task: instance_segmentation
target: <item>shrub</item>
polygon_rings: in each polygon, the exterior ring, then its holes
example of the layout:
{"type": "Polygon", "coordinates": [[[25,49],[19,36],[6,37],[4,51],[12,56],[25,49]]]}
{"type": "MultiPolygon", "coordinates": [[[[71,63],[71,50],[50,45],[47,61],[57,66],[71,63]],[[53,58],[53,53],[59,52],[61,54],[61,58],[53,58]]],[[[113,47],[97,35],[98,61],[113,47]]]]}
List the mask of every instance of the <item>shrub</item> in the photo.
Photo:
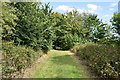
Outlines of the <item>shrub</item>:
{"type": "Polygon", "coordinates": [[[83,59],[87,61],[91,67],[96,69],[98,73],[99,74],[103,77],[115,78],[120,76],[120,67],[119,69],[120,65],[120,47],[115,47],[106,45],[90,44],[85,44],[87,45],[82,45],[76,46],[71,49],[72,52],[76,53],[76,55],[83,59]]]}
{"type": "Polygon", "coordinates": [[[13,43],[4,42],[3,45],[3,51],[4,49],[3,55],[4,59],[3,57],[3,63],[2,67],[3,73],[2,71],[3,76],[1,77],[5,78],[9,78],[18,77],[23,73],[26,68],[31,66],[31,64],[33,64],[36,59],[42,55],[42,52],[38,51],[36,52],[31,48],[29,47],[27,48],[23,46],[17,46],[13,45],[13,43]]]}

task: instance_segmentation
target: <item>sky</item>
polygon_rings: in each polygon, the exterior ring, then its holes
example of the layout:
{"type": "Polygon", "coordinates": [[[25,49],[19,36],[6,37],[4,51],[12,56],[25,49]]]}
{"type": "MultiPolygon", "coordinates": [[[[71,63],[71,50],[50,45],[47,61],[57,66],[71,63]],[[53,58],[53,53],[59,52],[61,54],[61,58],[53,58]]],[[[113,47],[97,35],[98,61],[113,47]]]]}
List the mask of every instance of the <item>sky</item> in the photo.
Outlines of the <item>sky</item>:
{"type": "MultiPolygon", "coordinates": [[[[84,12],[88,12],[93,14],[97,14],[98,16],[98,18],[102,19],[103,22],[110,24],[110,20],[112,17],[114,13],[114,12],[118,12],[118,3],[120,0],[26,0],[27,1],[31,2],[35,1],[39,2],[46,3],[50,2],[50,6],[53,7],[53,11],[56,12],[62,13],[66,13],[66,11],[69,11],[76,10],[80,13],[84,12]]],[[[24,1],[26,1],[24,0],[18,0],[18,2],[21,1],[19,2],[24,1]]],[[[7,0],[2,0],[3,2],[7,0]]],[[[120,5],[119,6],[120,8],[120,5]]]]}
{"type": "Polygon", "coordinates": [[[88,0],[84,1],[80,0],[82,1],[78,0],[45,0],[41,2],[46,3],[50,2],[50,6],[53,7],[53,11],[56,12],[62,13],[66,13],[67,10],[68,12],[74,10],[76,10],[80,13],[84,12],[88,12],[93,14],[97,14],[99,16],[97,17],[103,20],[103,22],[109,23],[111,22],[109,22],[115,11],[116,13],[118,10],[118,4],[119,0],[88,0]]]}

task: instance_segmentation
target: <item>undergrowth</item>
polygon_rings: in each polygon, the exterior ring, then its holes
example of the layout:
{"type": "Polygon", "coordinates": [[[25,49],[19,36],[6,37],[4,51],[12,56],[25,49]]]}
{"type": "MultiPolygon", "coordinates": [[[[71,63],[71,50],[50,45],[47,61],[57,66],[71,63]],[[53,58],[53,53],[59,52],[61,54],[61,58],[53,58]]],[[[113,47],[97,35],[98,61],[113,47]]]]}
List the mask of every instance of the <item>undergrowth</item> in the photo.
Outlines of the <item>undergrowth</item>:
{"type": "Polygon", "coordinates": [[[101,77],[117,78],[120,77],[120,47],[115,47],[107,45],[91,44],[86,44],[82,45],[78,45],[72,48],[71,51],[72,52],[77,53],[75,54],[81,58],[81,59],[86,60],[91,67],[95,69],[98,73],[99,75],[100,73],[101,77]]]}

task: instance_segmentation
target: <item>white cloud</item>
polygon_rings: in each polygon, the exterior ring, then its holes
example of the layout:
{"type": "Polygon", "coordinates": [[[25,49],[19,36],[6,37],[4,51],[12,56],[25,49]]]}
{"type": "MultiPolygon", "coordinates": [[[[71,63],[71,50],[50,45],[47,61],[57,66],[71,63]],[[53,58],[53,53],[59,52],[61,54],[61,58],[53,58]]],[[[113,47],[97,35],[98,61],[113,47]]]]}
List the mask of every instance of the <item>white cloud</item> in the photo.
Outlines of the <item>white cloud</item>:
{"type": "Polygon", "coordinates": [[[67,12],[68,11],[69,12],[75,10],[74,8],[68,8],[67,12]]]}
{"type": "Polygon", "coordinates": [[[105,17],[111,17],[111,15],[107,14],[105,15],[103,16],[105,17]]]}
{"type": "Polygon", "coordinates": [[[113,3],[112,2],[111,7],[114,7],[118,5],[118,3],[113,3]]]}
{"type": "Polygon", "coordinates": [[[92,4],[88,4],[87,7],[92,10],[97,10],[99,6],[92,4]]]}
{"type": "Polygon", "coordinates": [[[82,13],[83,11],[84,13],[84,9],[76,8],[78,9],[73,8],[69,8],[71,7],[64,5],[60,5],[55,9],[57,10],[66,11],[71,12],[69,11],[77,10],[77,11],[82,13]]]}
{"type": "Polygon", "coordinates": [[[80,13],[87,12],[87,10],[78,8],[77,11],[80,13]]]}
{"type": "Polygon", "coordinates": [[[67,11],[69,12],[75,10],[75,8],[70,8],[69,6],[63,5],[59,5],[56,9],[56,10],[67,11]]]}
{"type": "Polygon", "coordinates": [[[97,12],[93,10],[88,10],[89,13],[95,13],[96,15],[97,12]]]}
{"type": "Polygon", "coordinates": [[[114,11],[116,9],[113,8],[109,8],[110,11],[114,11]]]}
{"type": "Polygon", "coordinates": [[[70,7],[65,5],[61,5],[57,7],[56,10],[60,10],[67,11],[69,8],[70,7]]]}
{"type": "Polygon", "coordinates": [[[70,11],[76,10],[80,13],[86,12],[91,13],[96,13],[95,10],[96,9],[88,10],[87,10],[79,8],[72,8],[68,6],[64,5],[60,5],[55,9],[58,10],[71,12],[70,11]]]}
{"type": "Polygon", "coordinates": [[[94,4],[87,4],[87,8],[91,10],[88,10],[89,13],[95,13],[96,14],[98,12],[95,12],[99,9],[103,9],[101,7],[94,4]]]}

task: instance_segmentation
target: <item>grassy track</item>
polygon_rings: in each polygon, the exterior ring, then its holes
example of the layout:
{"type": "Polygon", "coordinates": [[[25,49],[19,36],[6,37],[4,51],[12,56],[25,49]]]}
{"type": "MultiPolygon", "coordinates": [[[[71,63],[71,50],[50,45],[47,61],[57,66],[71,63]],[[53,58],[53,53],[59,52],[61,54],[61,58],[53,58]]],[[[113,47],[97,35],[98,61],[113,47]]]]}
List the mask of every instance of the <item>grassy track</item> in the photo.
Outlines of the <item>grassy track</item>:
{"type": "Polygon", "coordinates": [[[76,58],[75,60],[75,56],[73,56],[73,54],[68,51],[62,51],[52,50],[50,54],[49,54],[47,58],[46,58],[39,64],[38,65],[34,74],[32,74],[34,75],[30,77],[35,78],[89,78],[91,77],[88,72],[89,71],[85,70],[83,65],[79,63],[79,62],[76,58]]]}

